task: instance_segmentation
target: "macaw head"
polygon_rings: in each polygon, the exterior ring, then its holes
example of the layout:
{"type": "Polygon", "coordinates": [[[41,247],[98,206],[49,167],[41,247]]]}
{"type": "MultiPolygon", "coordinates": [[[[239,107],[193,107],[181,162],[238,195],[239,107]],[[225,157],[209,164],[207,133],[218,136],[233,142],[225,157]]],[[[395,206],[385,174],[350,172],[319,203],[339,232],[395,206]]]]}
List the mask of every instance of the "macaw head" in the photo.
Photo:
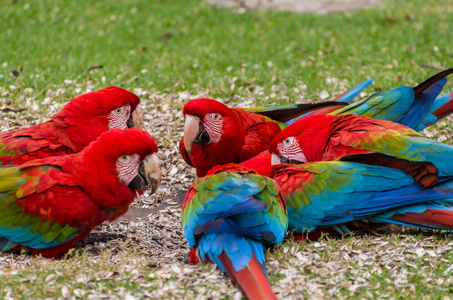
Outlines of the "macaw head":
{"type": "Polygon", "coordinates": [[[84,189],[90,193],[92,199],[99,205],[104,208],[113,208],[123,206],[125,201],[132,201],[138,192],[150,189],[153,194],[156,191],[161,182],[161,170],[159,160],[157,156],[158,147],[155,141],[151,135],[145,131],[137,128],[129,129],[113,129],[101,134],[99,138],[84,149],[77,155],[77,159],[72,167],[76,169],[76,173],[81,180],[85,182],[84,189]]]}
{"type": "Polygon", "coordinates": [[[50,117],[64,132],[67,139],[63,142],[78,152],[92,142],[102,133],[110,129],[118,128],[122,129],[134,127],[134,123],[133,114],[140,102],[140,98],[134,94],[124,89],[111,86],[98,91],[84,94],[77,97],[69,101],[60,112],[50,117]]]}
{"type": "Polygon", "coordinates": [[[298,121],[283,130],[275,137],[270,146],[269,150],[272,155],[271,161],[272,165],[281,164],[285,163],[288,164],[302,164],[307,162],[306,154],[304,151],[304,147],[305,143],[304,136],[302,130],[298,125],[298,121]]]}
{"type": "MultiPolygon", "coordinates": [[[[234,111],[223,104],[215,100],[203,98],[192,100],[184,105],[183,112],[185,118],[184,133],[183,141],[185,150],[193,157],[199,155],[207,163],[212,163],[211,167],[215,165],[234,162],[244,142],[244,126],[238,115],[234,111]]],[[[197,169],[197,164],[203,164],[203,162],[192,161],[197,169]]]]}

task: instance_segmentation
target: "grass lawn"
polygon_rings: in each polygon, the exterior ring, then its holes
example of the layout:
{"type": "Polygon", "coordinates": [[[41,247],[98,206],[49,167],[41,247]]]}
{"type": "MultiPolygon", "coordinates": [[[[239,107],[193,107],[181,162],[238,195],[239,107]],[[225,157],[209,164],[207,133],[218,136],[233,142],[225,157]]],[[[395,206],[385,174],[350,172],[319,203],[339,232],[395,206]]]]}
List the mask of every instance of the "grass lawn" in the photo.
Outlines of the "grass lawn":
{"type": "MultiPolygon", "coordinates": [[[[391,1],[373,9],[344,14],[318,16],[310,14],[294,14],[287,12],[246,12],[213,7],[200,1],[86,1],[82,0],[70,2],[7,0],[2,6],[3,17],[0,21],[0,62],[3,66],[0,84],[6,91],[13,84],[17,88],[11,95],[13,99],[22,94],[24,88],[31,87],[38,100],[43,99],[47,90],[62,87],[65,79],[74,80],[84,88],[89,82],[97,88],[107,85],[121,85],[126,88],[142,87],[158,91],[209,91],[211,96],[225,99],[239,95],[249,96],[250,90],[258,86],[264,89],[259,99],[264,102],[275,95],[275,101],[288,102],[303,95],[317,101],[317,93],[323,90],[335,91],[335,81],[326,82],[326,78],[337,78],[348,87],[373,76],[376,80],[373,90],[382,90],[399,85],[419,82],[436,71],[422,67],[423,63],[447,68],[453,59],[452,0],[437,1],[433,0],[391,1]],[[8,75],[13,70],[20,72],[18,77],[8,75]],[[85,70],[102,64],[103,69],[85,70]],[[235,80],[234,88],[230,83],[235,80]]],[[[68,98],[76,94],[73,89],[68,89],[68,98]]]]}
{"type": "MultiPolygon", "coordinates": [[[[365,92],[369,94],[401,85],[415,85],[439,71],[425,66],[453,67],[453,0],[390,0],[377,7],[345,14],[319,15],[284,12],[232,10],[215,7],[198,0],[155,0],[149,1],[127,0],[101,1],[4,0],[0,8],[0,105],[26,110],[15,114],[18,124],[28,125],[30,115],[41,120],[55,110],[54,103],[64,103],[75,95],[113,85],[141,92],[146,105],[176,111],[182,107],[181,95],[208,95],[213,98],[250,105],[267,105],[305,101],[321,101],[320,94],[324,91],[333,96],[369,78],[375,78],[376,82],[365,92]]],[[[304,244],[289,241],[268,255],[271,282],[279,296],[288,299],[325,297],[388,298],[424,298],[449,299],[453,293],[451,234],[409,230],[399,234],[397,229],[389,231],[304,244]]],[[[101,250],[95,254],[80,248],[64,260],[54,261],[6,255],[0,255],[0,298],[110,297],[219,298],[241,297],[239,291],[222,273],[210,266],[188,266],[179,261],[166,260],[159,264],[151,263],[147,254],[126,245],[123,250],[113,251],[98,245],[101,250]]],[[[448,118],[426,134],[450,143],[452,130],[448,118]]],[[[163,139],[157,140],[164,152],[174,149],[182,132],[169,130],[163,139]]],[[[180,130],[182,122],[181,115],[169,113],[176,128],[180,130]]],[[[449,82],[444,91],[453,91],[453,85],[449,82]]]]}

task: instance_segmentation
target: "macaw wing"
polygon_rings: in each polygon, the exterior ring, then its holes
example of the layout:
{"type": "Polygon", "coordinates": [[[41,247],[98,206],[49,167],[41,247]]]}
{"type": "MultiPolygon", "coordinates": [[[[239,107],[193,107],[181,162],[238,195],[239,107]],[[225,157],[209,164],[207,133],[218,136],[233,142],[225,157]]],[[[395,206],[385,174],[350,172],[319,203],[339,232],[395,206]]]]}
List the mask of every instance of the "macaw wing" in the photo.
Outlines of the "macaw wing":
{"type": "MultiPolygon", "coordinates": [[[[23,169],[16,167],[0,167],[0,237],[8,239],[12,243],[19,244],[38,249],[48,248],[59,245],[75,237],[80,232],[90,226],[90,221],[97,212],[97,209],[84,192],[79,188],[67,186],[71,181],[69,177],[64,178],[60,169],[53,166],[30,167],[23,169]]],[[[8,250],[6,247],[1,250],[8,250]]]]}
{"type": "Polygon", "coordinates": [[[34,159],[38,159],[50,156],[74,153],[73,150],[63,145],[49,128],[48,129],[45,122],[31,127],[17,130],[13,132],[7,133],[0,135],[0,164],[21,164],[26,161],[34,159]]]}
{"type": "Polygon", "coordinates": [[[380,93],[373,95],[366,99],[350,104],[331,113],[331,115],[349,114],[353,114],[357,116],[366,116],[381,120],[395,121],[410,108],[414,100],[414,93],[413,88],[406,86],[398,87],[385,92],[380,93]]]}
{"type": "Polygon", "coordinates": [[[364,154],[356,154],[344,156],[339,159],[341,161],[354,162],[371,165],[387,167],[400,170],[411,176],[418,184],[425,188],[432,188],[438,183],[439,177],[439,170],[430,162],[423,161],[421,162],[417,162],[404,159],[398,158],[380,153],[366,153],[364,154]]]}
{"type": "Polygon", "coordinates": [[[427,189],[423,190],[415,183],[412,177],[399,170],[376,166],[370,166],[361,164],[335,161],[336,162],[319,162],[300,165],[277,165],[270,169],[267,175],[274,179],[278,184],[287,204],[289,223],[289,230],[296,229],[297,232],[310,232],[320,227],[337,226],[364,218],[403,206],[433,200],[443,199],[452,193],[433,189],[427,189]]]}
{"type": "Polygon", "coordinates": [[[282,123],[274,121],[268,117],[259,114],[249,113],[244,110],[238,109],[234,109],[238,116],[243,122],[245,130],[245,136],[244,143],[238,157],[239,162],[247,160],[257,155],[263,151],[268,149],[272,141],[279,132],[286,126],[282,123]]]}
{"type": "Polygon", "coordinates": [[[453,147],[449,145],[421,137],[418,133],[404,126],[391,122],[375,120],[368,118],[351,118],[345,116],[338,119],[332,130],[330,137],[326,144],[323,160],[335,160],[345,155],[372,152],[377,152],[396,157],[413,161],[427,161],[433,163],[439,170],[439,174],[444,181],[453,175],[453,163],[451,157],[453,157],[453,147]]]}
{"type": "Polygon", "coordinates": [[[218,233],[235,233],[268,243],[278,243],[282,241],[287,227],[287,222],[285,206],[278,195],[278,188],[274,181],[266,177],[258,175],[243,167],[235,165],[226,165],[209,172],[208,176],[197,179],[187,193],[183,206],[182,218],[183,230],[190,247],[196,246],[197,237],[203,234],[218,233]]]}

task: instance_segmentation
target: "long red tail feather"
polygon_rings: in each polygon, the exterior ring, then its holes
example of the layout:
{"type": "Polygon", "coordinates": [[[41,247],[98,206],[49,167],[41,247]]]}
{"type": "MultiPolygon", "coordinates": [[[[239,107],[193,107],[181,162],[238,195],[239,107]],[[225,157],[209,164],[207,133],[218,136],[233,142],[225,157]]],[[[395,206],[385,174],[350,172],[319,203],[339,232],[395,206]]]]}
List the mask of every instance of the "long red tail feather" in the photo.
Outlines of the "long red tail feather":
{"type": "MultiPolygon", "coordinates": [[[[438,118],[436,119],[441,119],[450,114],[453,112],[453,99],[451,99],[451,100],[433,112],[433,114],[438,118]]],[[[453,97],[453,91],[451,94],[450,92],[451,97],[453,97]]]]}
{"type": "Polygon", "coordinates": [[[247,267],[241,270],[237,271],[233,268],[232,262],[225,252],[224,252],[218,257],[231,279],[240,286],[249,299],[262,299],[264,300],[277,299],[270,285],[268,278],[263,269],[263,266],[259,263],[254,254],[252,254],[252,258],[247,267]]]}
{"type": "Polygon", "coordinates": [[[390,219],[410,224],[430,227],[442,229],[453,229],[453,213],[452,211],[436,209],[428,209],[421,213],[408,213],[397,215],[392,216],[390,219]]]}

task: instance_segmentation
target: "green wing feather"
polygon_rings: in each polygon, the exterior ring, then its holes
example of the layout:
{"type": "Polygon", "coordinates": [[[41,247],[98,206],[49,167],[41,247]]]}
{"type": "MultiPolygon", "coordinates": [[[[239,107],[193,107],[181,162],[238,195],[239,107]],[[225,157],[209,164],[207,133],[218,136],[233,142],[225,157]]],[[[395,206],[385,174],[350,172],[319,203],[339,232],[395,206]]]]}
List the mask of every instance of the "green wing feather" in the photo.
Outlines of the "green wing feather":
{"type": "MultiPolygon", "coordinates": [[[[41,177],[37,177],[31,176],[17,167],[0,167],[0,236],[10,241],[3,241],[3,245],[12,242],[28,246],[32,248],[48,248],[62,243],[72,238],[80,229],[66,224],[61,224],[41,214],[33,214],[27,213],[25,209],[18,204],[25,199],[22,198],[24,193],[33,198],[25,200],[35,202],[42,201],[47,195],[40,193],[32,194],[36,190],[33,186],[40,182],[41,177]]],[[[43,190],[43,185],[41,184],[40,192],[43,190]]],[[[42,175],[47,174],[43,171],[42,175]]]]}
{"type": "Polygon", "coordinates": [[[346,106],[329,114],[334,115],[351,114],[371,117],[380,120],[397,121],[411,106],[414,101],[414,91],[411,87],[403,86],[388,91],[370,96],[370,97],[346,106]]]}

